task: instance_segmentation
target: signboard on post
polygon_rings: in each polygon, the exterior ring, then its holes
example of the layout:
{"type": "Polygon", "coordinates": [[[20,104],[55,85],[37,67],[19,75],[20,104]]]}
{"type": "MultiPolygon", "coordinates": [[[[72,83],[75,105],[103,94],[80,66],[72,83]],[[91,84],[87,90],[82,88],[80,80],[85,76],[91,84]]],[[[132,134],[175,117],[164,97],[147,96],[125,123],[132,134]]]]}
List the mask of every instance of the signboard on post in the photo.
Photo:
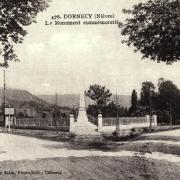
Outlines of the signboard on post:
{"type": "Polygon", "coordinates": [[[15,111],[14,108],[10,107],[6,107],[8,108],[5,108],[5,115],[14,115],[15,111]]]}

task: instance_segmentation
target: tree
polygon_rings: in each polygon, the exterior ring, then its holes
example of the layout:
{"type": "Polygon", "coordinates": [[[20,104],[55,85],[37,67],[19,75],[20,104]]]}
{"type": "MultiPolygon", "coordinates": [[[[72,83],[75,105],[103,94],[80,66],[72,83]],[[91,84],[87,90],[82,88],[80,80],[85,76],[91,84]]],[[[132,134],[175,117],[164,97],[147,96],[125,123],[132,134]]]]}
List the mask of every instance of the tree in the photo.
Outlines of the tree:
{"type": "Polygon", "coordinates": [[[127,39],[123,40],[122,43],[126,43],[129,46],[133,45],[135,48],[135,52],[139,51],[143,54],[142,59],[146,58],[150,58],[152,60],[159,62],[166,62],[168,65],[180,59],[180,27],[179,29],[180,23],[180,0],[148,0],[148,2],[140,3],[136,5],[130,10],[123,9],[123,13],[131,15],[124,23],[120,23],[121,33],[122,35],[127,36],[127,39]]]}
{"type": "Polygon", "coordinates": [[[172,81],[163,79],[164,78],[160,78],[159,81],[158,85],[159,93],[159,104],[158,109],[165,110],[167,110],[169,112],[170,120],[170,124],[172,124],[172,115],[174,116],[178,116],[176,115],[180,113],[179,112],[180,106],[179,105],[180,101],[179,90],[175,84],[172,81]]]}
{"type": "Polygon", "coordinates": [[[141,94],[140,104],[143,106],[148,106],[148,107],[152,106],[152,99],[155,94],[155,87],[153,83],[148,81],[146,81],[142,83],[141,94]]]}
{"type": "Polygon", "coordinates": [[[129,110],[130,115],[136,114],[137,106],[137,93],[135,89],[132,91],[131,100],[131,106],[129,110]]]}
{"type": "Polygon", "coordinates": [[[161,107],[162,107],[162,105],[164,105],[164,109],[168,108],[171,103],[172,106],[176,106],[179,95],[179,89],[177,87],[172,81],[163,79],[161,77],[161,81],[158,85],[159,95],[161,99],[161,102],[162,102],[163,102],[163,104],[161,103],[161,107]]]}
{"type": "Polygon", "coordinates": [[[105,86],[102,86],[98,84],[93,84],[95,85],[90,85],[88,90],[86,92],[85,90],[85,95],[92,99],[95,103],[95,105],[97,105],[100,109],[107,104],[108,101],[109,103],[110,99],[110,98],[112,94],[108,88],[107,90],[105,86]]]}
{"type": "MultiPolygon", "coordinates": [[[[121,106],[118,108],[116,103],[113,101],[111,101],[111,102],[101,108],[101,113],[103,116],[104,117],[116,117],[117,115],[117,110],[120,117],[123,117],[128,115],[128,111],[127,108],[126,108],[122,106],[121,106]]],[[[87,114],[92,115],[90,116],[97,117],[99,113],[99,111],[98,106],[94,104],[92,104],[88,106],[87,110],[87,114]]]]}
{"type": "Polygon", "coordinates": [[[117,111],[121,110],[119,109],[121,108],[118,108],[116,103],[113,101],[112,100],[109,104],[103,107],[102,112],[103,117],[116,117],[117,113],[117,111]]]}
{"type": "Polygon", "coordinates": [[[13,60],[17,61],[18,59],[16,54],[14,50],[14,45],[23,42],[23,39],[27,32],[24,28],[24,26],[27,26],[37,21],[35,19],[38,13],[45,10],[48,6],[48,1],[50,0],[5,0],[7,1],[0,0],[0,55],[2,59],[0,65],[4,67],[8,67],[8,61],[13,60]]]}
{"type": "Polygon", "coordinates": [[[137,106],[137,93],[135,89],[132,91],[131,100],[131,106],[133,110],[136,110],[137,106]]]}

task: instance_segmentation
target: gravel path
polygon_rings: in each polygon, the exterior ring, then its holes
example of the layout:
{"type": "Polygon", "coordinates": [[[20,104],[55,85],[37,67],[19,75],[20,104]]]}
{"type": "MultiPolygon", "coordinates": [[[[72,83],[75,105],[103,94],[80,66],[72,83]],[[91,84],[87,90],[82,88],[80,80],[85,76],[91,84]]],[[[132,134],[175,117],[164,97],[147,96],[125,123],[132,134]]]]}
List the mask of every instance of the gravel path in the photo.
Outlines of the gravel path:
{"type": "Polygon", "coordinates": [[[174,136],[180,137],[180,129],[176,129],[178,130],[173,130],[167,131],[159,132],[144,134],[146,136],[151,136],[155,135],[160,136],[171,136],[169,137],[174,136]]]}
{"type": "MultiPolygon", "coordinates": [[[[82,157],[97,156],[102,157],[100,156],[113,157],[111,156],[120,157],[127,157],[142,156],[139,152],[122,150],[117,152],[109,151],[108,152],[99,150],[77,150],[68,148],[64,146],[64,143],[60,142],[54,142],[46,140],[43,140],[35,138],[2,133],[0,135],[0,161],[11,160],[34,160],[42,158],[66,157],[82,157]]],[[[158,152],[152,152],[150,153],[144,153],[143,156],[147,158],[159,160],[167,160],[165,161],[180,163],[180,157],[175,155],[170,154],[166,154],[158,152]]],[[[172,136],[177,135],[175,136],[180,136],[180,130],[173,130],[173,131],[153,133],[152,135],[161,135],[172,136]]],[[[167,144],[172,144],[173,142],[166,141],[167,144]]],[[[148,143],[154,141],[148,140],[148,143]]],[[[152,134],[148,134],[149,137],[152,134]]],[[[143,141],[142,141],[138,143],[143,143],[143,141]]],[[[175,142],[178,144],[179,146],[179,142],[175,142]]],[[[145,140],[144,143],[147,143],[145,140]]],[[[156,143],[158,143],[157,140],[156,143]]]]}

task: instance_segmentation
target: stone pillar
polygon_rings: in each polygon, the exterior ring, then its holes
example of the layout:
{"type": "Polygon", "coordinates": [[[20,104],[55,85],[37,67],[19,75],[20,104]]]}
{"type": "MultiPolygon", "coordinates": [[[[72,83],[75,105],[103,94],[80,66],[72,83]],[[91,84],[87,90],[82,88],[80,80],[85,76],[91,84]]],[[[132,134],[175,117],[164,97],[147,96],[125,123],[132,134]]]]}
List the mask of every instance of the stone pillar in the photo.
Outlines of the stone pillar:
{"type": "Polygon", "coordinates": [[[11,118],[9,114],[8,121],[8,130],[10,133],[11,129],[11,118]]]}
{"type": "Polygon", "coordinates": [[[146,117],[145,115],[147,123],[150,123],[150,115],[146,115],[146,117]]]}
{"type": "Polygon", "coordinates": [[[153,126],[157,126],[157,115],[153,115],[153,126]]]}
{"type": "Polygon", "coordinates": [[[98,117],[98,132],[102,131],[102,114],[99,114],[98,117]]]}
{"type": "Polygon", "coordinates": [[[6,131],[8,127],[8,117],[6,115],[5,120],[5,124],[4,127],[6,131]]]}
{"type": "Polygon", "coordinates": [[[72,114],[70,114],[70,124],[69,127],[70,125],[69,130],[71,132],[75,131],[74,130],[74,115],[72,114]]]}
{"type": "MultiPolygon", "coordinates": [[[[150,127],[150,115],[145,115],[146,119],[147,128],[148,127],[150,127]]],[[[145,126],[146,126],[146,125],[145,124],[145,126]]]]}
{"type": "Polygon", "coordinates": [[[16,126],[16,117],[14,117],[14,126],[16,126]]]}

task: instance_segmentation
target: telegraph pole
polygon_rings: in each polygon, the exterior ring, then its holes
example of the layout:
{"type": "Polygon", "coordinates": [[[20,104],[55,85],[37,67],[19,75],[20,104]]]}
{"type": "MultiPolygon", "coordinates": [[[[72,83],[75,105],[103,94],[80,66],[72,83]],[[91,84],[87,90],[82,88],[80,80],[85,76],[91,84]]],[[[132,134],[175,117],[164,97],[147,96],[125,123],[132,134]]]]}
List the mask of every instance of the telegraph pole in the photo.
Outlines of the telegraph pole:
{"type": "Polygon", "coordinates": [[[55,100],[55,104],[57,110],[57,93],[56,91],[55,100]]]}
{"type": "Polygon", "coordinates": [[[149,108],[150,122],[150,128],[152,128],[152,101],[151,92],[149,88],[149,108]]]}
{"type": "Polygon", "coordinates": [[[170,121],[170,126],[172,126],[172,109],[171,102],[169,102],[169,109],[170,121]]]}
{"type": "Polygon", "coordinates": [[[118,136],[120,131],[119,122],[119,111],[118,104],[118,100],[117,91],[116,93],[116,109],[117,107],[116,116],[116,135],[118,136]]]}
{"type": "Polygon", "coordinates": [[[58,134],[57,121],[57,93],[56,91],[55,98],[55,118],[56,130],[57,135],[58,134]]]}
{"type": "MultiPolygon", "coordinates": [[[[4,89],[3,100],[4,98],[3,107],[4,121],[4,126],[7,126],[6,125],[6,118],[5,114],[6,100],[6,72],[4,68],[4,89]]],[[[6,128],[7,127],[5,127],[5,128],[6,128]]]]}

